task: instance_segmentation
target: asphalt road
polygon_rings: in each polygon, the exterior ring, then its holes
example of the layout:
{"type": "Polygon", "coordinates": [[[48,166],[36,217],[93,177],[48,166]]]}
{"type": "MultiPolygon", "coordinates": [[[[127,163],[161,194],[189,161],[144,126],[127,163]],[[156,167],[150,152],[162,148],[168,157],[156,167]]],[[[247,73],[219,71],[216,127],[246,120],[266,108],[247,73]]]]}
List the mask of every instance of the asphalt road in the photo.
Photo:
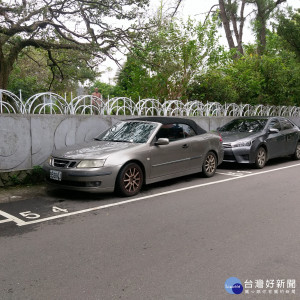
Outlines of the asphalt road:
{"type": "Polygon", "coordinates": [[[0,204],[0,299],[128,299],[132,300],[153,299],[173,300],[194,299],[231,299],[238,296],[247,299],[300,299],[300,254],[300,186],[299,181],[300,163],[287,158],[270,162],[262,171],[234,165],[223,165],[213,178],[207,179],[195,175],[148,186],[135,198],[118,198],[113,195],[93,195],[49,190],[27,195],[22,201],[0,204]],[[243,287],[242,295],[231,295],[224,288],[225,280],[237,276],[243,287]]]}

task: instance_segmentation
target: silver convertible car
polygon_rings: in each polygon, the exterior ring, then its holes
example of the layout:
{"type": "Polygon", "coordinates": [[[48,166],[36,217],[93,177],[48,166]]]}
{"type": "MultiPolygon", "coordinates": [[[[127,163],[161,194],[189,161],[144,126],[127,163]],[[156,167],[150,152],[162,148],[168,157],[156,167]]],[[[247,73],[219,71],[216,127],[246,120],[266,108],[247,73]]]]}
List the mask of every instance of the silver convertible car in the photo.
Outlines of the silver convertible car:
{"type": "Polygon", "coordinates": [[[218,165],[222,163],[223,157],[223,150],[221,137],[215,133],[208,133],[191,120],[182,118],[160,117],[146,117],[119,122],[107,130],[90,142],[54,151],[43,167],[46,172],[47,181],[60,187],[66,189],[94,192],[111,192],[115,191],[121,196],[132,196],[138,194],[143,185],[195,173],[202,172],[205,177],[213,176],[218,165]]]}

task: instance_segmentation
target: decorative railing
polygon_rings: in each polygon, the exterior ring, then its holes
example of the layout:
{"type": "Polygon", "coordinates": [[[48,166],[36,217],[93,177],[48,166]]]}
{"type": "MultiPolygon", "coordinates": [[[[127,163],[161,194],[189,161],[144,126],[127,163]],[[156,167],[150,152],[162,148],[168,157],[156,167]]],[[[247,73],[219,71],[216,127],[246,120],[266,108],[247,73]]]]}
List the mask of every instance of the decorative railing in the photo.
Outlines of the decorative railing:
{"type": "Polygon", "coordinates": [[[31,97],[26,101],[22,101],[22,95],[18,96],[6,90],[0,90],[0,114],[8,113],[17,114],[57,114],[74,115],[78,114],[103,115],[124,115],[167,116],[275,116],[300,117],[300,107],[292,106],[273,106],[241,104],[229,103],[221,104],[217,102],[210,102],[204,103],[197,100],[184,102],[179,100],[169,100],[162,103],[158,100],[154,99],[142,99],[136,102],[132,101],[130,98],[122,97],[109,98],[105,100],[101,98],[95,98],[90,95],[84,95],[68,98],[65,94],[65,97],[49,92],[37,94],[31,97]]]}

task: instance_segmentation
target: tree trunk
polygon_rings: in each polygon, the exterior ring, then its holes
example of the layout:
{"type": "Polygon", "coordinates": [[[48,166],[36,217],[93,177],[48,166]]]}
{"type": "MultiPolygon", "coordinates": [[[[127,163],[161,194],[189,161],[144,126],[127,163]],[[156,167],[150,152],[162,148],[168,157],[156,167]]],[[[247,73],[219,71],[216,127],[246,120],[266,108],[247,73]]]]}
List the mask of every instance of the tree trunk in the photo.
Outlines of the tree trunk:
{"type": "Polygon", "coordinates": [[[2,46],[1,44],[0,49],[0,89],[6,89],[8,88],[8,84],[9,76],[12,70],[14,61],[13,59],[11,60],[6,59],[3,53],[2,46]]]}
{"type": "Polygon", "coordinates": [[[271,14],[277,6],[284,2],[286,2],[286,0],[269,1],[263,0],[255,0],[254,3],[256,4],[257,8],[257,13],[256,17],[257,25],[257,39],[259,43],[258,48],[258,54],[261,55],[264,53],[266,46],[267,26],[267,22],[269,19],[271,14]]]}
{"type": "Polygon", "coordinates": [[[257,7],[257,14],[256,18],[257,26],[257,39],[259,43],[258,45],[258,49],[257,50],[259,55],[262,55],[265,50],[266,44],[266,19],[268,18],[267,13],[267,7],[265,1],[256,1],[257,7]]]}
{"type": "Polygon", "coordinates": [[[242,41],[243,37],[244,21],[245,23],[244,13],[246,2],[246,0],[242,0],[241,8],[240,13],[240,22],[239,31],[238,44],[238,49],[241,54],[244,54],[243,49],[243,43],[242,41]]]}
{"type": "Polygon", "coordinates": [[[233,36],[232,38],[232,33],[230,27],[230,23],[228,18],[227,15],[224,2],[223,0],[219,0],[220,14],[221,19],[223,24],[226,36],[228,43],[230,49],[235,49],[236,47],[234,43],[233,36]]]}
{"type": "Polygon", "coordinates": [[[0,89],[7,89],[8,87],[9,77],[13,69],[14,62],[15,62],[18,56],[18,54],[20,51],[18,47],[13,47],[9,54],[10,55],[5,56],[3,52],[3,45],[0,45],[0,89]]]}
{"type": "Polygon", "coordinates": [[[10,73],[12,69],[11,67],[7,65],[7,63],[1,60],[0,61],[0,89],[7,89],[8,87],[8,82],[10,73]]]}
{"type": "Polygon", "coordinates": [[[259,33],[259,41],[258,50],[258,54],[261,55],[264,53],[266,46],[266,24],[265,20],[261,20],[259,26],[258,35],[259,33]]]}

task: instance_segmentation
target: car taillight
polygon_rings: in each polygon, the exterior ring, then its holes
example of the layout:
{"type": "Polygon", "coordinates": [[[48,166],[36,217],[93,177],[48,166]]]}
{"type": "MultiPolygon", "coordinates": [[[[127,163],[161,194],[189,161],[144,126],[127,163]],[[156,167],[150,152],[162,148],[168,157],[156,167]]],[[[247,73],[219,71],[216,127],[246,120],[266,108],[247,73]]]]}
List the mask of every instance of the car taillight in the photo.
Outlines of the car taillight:
{"type": "Polygon", "coordinates": [[[220,134],[219,133],[220,140],[218,141],[223,142],[223,140],[220,134]]]}

